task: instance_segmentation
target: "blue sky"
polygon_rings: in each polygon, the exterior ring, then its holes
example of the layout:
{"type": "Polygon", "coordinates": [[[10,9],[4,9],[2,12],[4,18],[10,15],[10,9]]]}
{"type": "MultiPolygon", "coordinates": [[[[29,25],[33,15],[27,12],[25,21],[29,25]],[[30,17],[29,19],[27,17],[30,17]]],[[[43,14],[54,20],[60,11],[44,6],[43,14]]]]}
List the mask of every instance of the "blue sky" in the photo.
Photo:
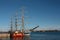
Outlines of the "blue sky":
{"type": "Polygon", "coordinates": [[[16,13],[16,11],[18,11],[18,15],[22,16],[21,15],[21,11],[20,11],[23,6],[25,7],[25,16],[28,16],[28,18],[25,18],[25,24],[26,22],[30,22],[30,23],[25,25],[26,27],[26,29],[30,29],[38,25],[41,27],[37,28],[37,29],[41,30],[39,29],[60,29],[60,0],[0,0],[0,30],[9,30],[10,26],[10,17],[15,15],[16,13]]]}

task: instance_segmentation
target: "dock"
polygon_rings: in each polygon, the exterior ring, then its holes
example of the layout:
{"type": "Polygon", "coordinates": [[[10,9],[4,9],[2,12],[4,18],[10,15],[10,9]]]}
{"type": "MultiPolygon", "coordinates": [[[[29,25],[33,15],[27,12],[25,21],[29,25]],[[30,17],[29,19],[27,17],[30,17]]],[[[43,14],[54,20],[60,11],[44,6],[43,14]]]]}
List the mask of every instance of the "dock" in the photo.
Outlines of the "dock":
{"type": "Polygon", "coordinates": [[[3,38],[10,37],[10,34],[8,33],[0,33],[0,38],[3,38]]]}

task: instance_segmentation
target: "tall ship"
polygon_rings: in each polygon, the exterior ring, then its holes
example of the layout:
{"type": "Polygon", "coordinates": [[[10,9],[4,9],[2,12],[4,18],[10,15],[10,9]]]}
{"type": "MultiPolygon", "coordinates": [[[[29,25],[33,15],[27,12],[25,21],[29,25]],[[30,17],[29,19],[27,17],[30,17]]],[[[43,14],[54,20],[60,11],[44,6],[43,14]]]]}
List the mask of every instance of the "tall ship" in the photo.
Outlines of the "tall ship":
{"type": "Polygon", "coordinates": [[[16,12],[15,19],[15,30],[13,32],[13,17],[11,17],[11,28],[10,33],[10,37],[22,37],[26,35],[30,35],[31,31],[32,31],[38,27],[40,26],[38,26],[36,27],[27,31],[23,30],[25,29],[24,22],[24,9],[22,9],[22,13],[21,22],[21,30],[18,30],[17,26],[18,28],[18,14],[16,12]]]}
{"type": "Polygon", "coordinates": [[[13,19],[12,21],[13,17],[11,17],[11,28],[10,33],[10,37],[22,37],[26,35],[30,35],[30,32],[25,32],[24,27],[24,10],[22,8],[22,12],[21,23],[21,30],[18,30],[18,14],[16,12],[15,19],[15,30],[13,32],[13,19]]]}

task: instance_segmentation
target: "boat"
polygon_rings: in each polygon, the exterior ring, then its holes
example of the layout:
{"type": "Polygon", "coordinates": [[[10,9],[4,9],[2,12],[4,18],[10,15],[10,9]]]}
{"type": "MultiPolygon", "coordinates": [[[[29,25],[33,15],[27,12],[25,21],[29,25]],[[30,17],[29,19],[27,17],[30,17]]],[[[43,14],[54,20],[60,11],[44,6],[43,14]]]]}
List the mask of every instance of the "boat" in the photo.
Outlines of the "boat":
{"type": "Polygon", "coordinates": [[[38,26],[36,27],[31,30],[30,30],[26,32],[24,29],[24,11],[23,13],[24,10],[22,8],[22,18],[21,23],[22,21],[21,29],[23,29],[19,31],[17,28],[18,24],[17,25],[18,21],[17,23],[18,17],[16,16],[18,16],[16,12],[15,21],[15,26],[16,30],[13,32],[12,30],[13,26],[12,22],[13,23],[12,19],[14,18],[11,18],[11,34],[10,32],[11,35],[9,36],[16,37],[21,37],[26,36],[30,36],[31,31],[32,31],[38,27],[40,26],[38,26]]]}
{"type": "MultiPolygon", "coordinates": [[[[11,37],[23,37],[27,35],[30,35],[30,33],[29,32],[25,32],[25,30],[24,30],[24,13],[22,12],[22,26],[21,26],[22,28],[21,28],[22,30],[20,30],[19,32],[17,28],[18,25],[17,25],[18,22],[17,21],[18,20],[18,17],[17,17],[18,16],[16,12],[16,16],[15,16],[15,31],[14,32],[12,31],[13,25],[12,23],[13,21],[12,20],[13,18],[11,18],[11,33],[10,34],[11,37]]],[[[23,11],[23,10],[22,10],[23,11]]]]}

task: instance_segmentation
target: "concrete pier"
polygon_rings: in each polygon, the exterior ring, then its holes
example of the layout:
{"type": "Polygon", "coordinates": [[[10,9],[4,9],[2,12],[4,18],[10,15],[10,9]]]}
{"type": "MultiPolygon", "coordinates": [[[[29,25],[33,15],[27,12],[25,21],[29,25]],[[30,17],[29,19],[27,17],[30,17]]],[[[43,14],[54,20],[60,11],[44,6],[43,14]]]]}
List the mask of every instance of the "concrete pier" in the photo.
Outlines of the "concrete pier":
{"type": "Polygon", "coordinates": [[[0,38],[10,37],[10,34],[8,33],[1,33],[0,36],[0,38]]]}

